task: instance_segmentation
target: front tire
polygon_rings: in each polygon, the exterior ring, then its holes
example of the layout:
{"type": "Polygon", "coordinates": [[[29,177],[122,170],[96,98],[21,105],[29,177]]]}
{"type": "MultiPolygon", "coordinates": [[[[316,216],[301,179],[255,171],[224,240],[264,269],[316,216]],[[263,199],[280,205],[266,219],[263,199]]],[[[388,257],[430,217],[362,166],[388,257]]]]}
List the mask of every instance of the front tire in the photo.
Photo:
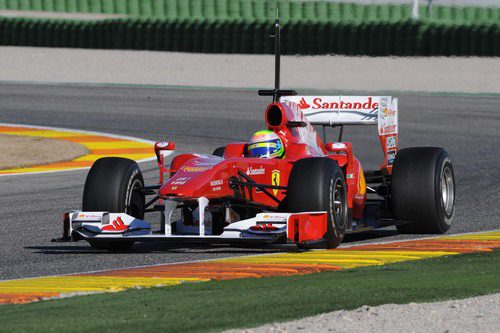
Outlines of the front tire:
{"type": "MultiPolygon", "coordinates": [[[[334,248],[338,246],[344,237],[348,220],[347,189],[344,176],[342,171],[336,162],[327,158],[306,158],[296,162],[293,167],[289,178],[287,200],[289,212],[326,211],[328,218],[327,232],[324,239],[327,248],[334,248]]],[[[315,244],[306,243],[302,243],[297,246],[304,248],[310,248],[315,247],[315,244]]]]}
{"type": "MultiPolygon", "coordinates": [[[[94,163],[87,176],[84,189],[82,208],[83,211],[104,211],[117,213],[123,212],[132,216],[138,219],[144,219],[145,197],[140,191],[144,186],[144,182],[143,177],[138,165],[135,161],[129,159],[114,157],[107,157],[99,159],[94,163]]],[[[89,242],[91,246],[97,249],[116,250],[118,251],[130,248],[134,242],[102,242],[89,242]]]]}
{"type": "Polygon", "coordinates": [[[411,222],[410,223],[396,226],[399,232],[406,233],[423,233],[442,234],[449,230],[452,223],[455,205],[455,182],[453,166],[447,151],[443,148],[431,147],[414,147],[400,150],[395,159],[393,167],[391,188],[392,206],[395,219],[411,222]]]}

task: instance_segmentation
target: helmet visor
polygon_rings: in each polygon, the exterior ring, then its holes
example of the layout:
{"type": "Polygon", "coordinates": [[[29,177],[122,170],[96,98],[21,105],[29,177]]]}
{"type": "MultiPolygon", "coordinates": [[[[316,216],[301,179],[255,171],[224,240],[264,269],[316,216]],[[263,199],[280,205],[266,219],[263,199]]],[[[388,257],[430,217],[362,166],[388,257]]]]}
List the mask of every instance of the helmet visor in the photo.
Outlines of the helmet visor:
{"type": "Polygon", "coordinates": [[[269,158],[280,157],[283,149],[281,143],[278,138],[278,140],[274,140],[270,142],[260,142],[252,144],[248,147],[249,153],[249,157],[260,158],[269,158]]]}

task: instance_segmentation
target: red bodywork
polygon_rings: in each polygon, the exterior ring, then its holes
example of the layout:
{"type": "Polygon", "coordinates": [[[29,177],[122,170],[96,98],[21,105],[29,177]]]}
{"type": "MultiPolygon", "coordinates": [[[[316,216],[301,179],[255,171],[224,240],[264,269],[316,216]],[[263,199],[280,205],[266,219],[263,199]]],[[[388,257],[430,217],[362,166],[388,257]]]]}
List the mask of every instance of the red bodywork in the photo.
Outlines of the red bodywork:
{"type": "MultiPolygon", "coordinates": [[[[265,117],[267,127],[279,135],[284,144],[286,153],[283,159],[263,159],[246,157],[247,149],[247,143],[241,142],[228,144],[225,148],[224,158],[210,155],[182,154],[174,157],[169,167],[165,166],[158,150],[170,148],[156,148],[159,161],[161,183],[164,173],[170,173],[171,177],[162,185],[159,191],[159,197],[165,199],[173,199],[181,201],[195,200],[201,197],[205,197],[210,200],[234,197],[234,190],[229,187],[229,177],[238,177],[238,170],[246,174],[258,183],[279,186],[287,186],[289,176],[293,165],[297,160],[310,157],[327,157],[335,160],[344,172],[348,189],[348,207],[352,209],[353,219],[362,217],[364,205],[366,200],[366,185],[362,168],[360,162],[353,156],[351,144],[347,142],[337,143],[323,143],[314,128],[305,117],[298,106],[279,103],[272,103],[267,107],[265,117]]],[[[272,207],[277,207],[277,203],[268,196],[254,187],[246,190],[246,196],[251,202],[272,207]]],[[[282,200],[286,195],[286,190],[270,190],[277,199],[282,200]]]]}

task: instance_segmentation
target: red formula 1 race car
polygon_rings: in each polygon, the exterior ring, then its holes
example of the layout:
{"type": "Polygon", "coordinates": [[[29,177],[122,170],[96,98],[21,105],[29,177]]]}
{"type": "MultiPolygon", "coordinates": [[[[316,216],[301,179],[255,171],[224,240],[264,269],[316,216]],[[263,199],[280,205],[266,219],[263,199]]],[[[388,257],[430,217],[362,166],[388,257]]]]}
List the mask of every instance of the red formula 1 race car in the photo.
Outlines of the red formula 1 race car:
{"type": "Polygon", "coordinates": [[[153,240],[218,243],[294,243],[301,247],[337,247],[347,233],[359,232],[395,225],[401,232],[444,233],[450,228],[454,211],[455,186],[453,168],[447,152],[443,148],[423,147],[398,149],[398,100],[389,96],[297,96],[294,91],[279,89],[279,55],[278,53],[275,90],[259,91],[260,95],[273,96],[273,101],[265,110],[264,119],[267,130],[256,134],[252,142],[236,142],[217,149],[212,155],[178,154],[167,164],[167,157],[175,148],[174,142],[158,142],[155,146],[159,169],[159,184],[145,186],[139,166],[134,161],[121,158],[104,158],[95,162],[88,174],[84,189],[82,210],[65,214],[63,240],[86,240],[95,248],[116,250],[129,248],[133,243],[153,240]],[[354,156],[351,143],[342,141],[341,136],[337,142],[323,142],[312,125],[339,126],[354,125],[377,125],[384,161],[378,170],[364,170],[359,160],[354,156]],[[144,216],[152,211],[160,214],[160,227],[156,231],[144,216]]]}

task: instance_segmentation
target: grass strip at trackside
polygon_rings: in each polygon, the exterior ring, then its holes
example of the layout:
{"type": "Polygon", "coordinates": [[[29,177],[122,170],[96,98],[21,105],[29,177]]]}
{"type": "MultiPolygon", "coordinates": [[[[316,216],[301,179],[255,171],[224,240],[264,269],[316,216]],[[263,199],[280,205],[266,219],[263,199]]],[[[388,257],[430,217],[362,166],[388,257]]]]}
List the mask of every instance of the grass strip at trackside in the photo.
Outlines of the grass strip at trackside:
{"type": "Polygon", "coordinates": [[[48,331],[95,332],[117,331],[124,332],[154,332],[219,331],[224,329],[250,327],[272,322],[290,320],[325,312],[343,309],[354,309],[366,304],[372,306],[389,303],[427,302],[449,299],[456,299],[500,292],[500,251],[449,256],[417,261],[411,261],[383,266],[377,266],[299,276],[219,281],[185,284],[179,286],[125,291],[126,292],[83,296],[21,305],[0,305],[0,331],[44,332],[48,331]]]}

